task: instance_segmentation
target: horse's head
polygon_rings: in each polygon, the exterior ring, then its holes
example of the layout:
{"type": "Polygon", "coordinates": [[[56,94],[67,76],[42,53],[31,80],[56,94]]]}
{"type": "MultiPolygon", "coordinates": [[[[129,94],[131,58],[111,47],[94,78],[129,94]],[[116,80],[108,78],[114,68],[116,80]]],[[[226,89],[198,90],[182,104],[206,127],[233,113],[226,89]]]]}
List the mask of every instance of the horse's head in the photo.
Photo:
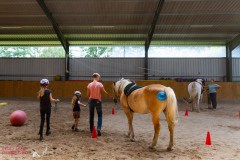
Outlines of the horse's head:
{"type": "Polygon", "coordinates": [[[113,83],[113,89],[114,97],[117,98],[120,96],[120,92],[119,89],[120,91],[121,81],[123,78],[121,80],[114,82],[113,83]]]}
{"type": "Polygon", "coordinates": [[[203,79],[197,79],[196,82],[201,83],[199,84],[205,85],[205,80],[203,79]]]}
{"type": "Polygon", "coordinates": [[[124,89],[124,86],[125,88],[126,84],[131,83],[131,81],[127,79],[121,78],[123,79],[118,80],[120,81],[113,82],[113,89],[114,97],[117,98],[119,97],[124,89]]]}

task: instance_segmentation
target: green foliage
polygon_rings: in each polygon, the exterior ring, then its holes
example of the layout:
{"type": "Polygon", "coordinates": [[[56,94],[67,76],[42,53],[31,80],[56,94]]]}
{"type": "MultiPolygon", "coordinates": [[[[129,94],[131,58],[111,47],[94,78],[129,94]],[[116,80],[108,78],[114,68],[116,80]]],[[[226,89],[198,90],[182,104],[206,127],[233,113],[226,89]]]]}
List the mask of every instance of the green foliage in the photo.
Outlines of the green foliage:
{"type": "Polygon", "coordinates": [[[40,55],[40,57],[52,57],[56,58],[61,57],[59,58],[64,57],[65,57],[65,50],[61,47],[45,47],[42,51],[40,55]]]}
{"type": "MultiPolygon", "coordinates": [[[[16,58],[20,57],[39,58],[52,57],[57,58],[61,58],[65,57],[65,52],[63,48],[61,47],[0,47],[0,57],[11,57],[16,58]]],[[[78,53],[82,56],[81,57],[95,58],[104,57],[110,57],[111,55],[112,47],[102,47],[92,46],[90,47],[79,47],[78,53]]],[[[70,57],[72,53],[70,51],[70,57]]]]}
{"type": "Polygon", "coordinates": [[[31,48],[21,47],[1,47],[0,50],[0,57],[32,57],[33,55],[32,49],[31,48]]]}
{"type": "Polygon", "coordinates": [[[83,52],[85,52],[85,56],[83,57],[89,58],[93,58],[106,57],[110,57],[111,55],[112,48],[110,47],[101,47],[93,46],[91,47],[85,47],[83,48],[83,52]]]}
{"type": "Polygon", "coordinates": [[[48,57],[65,57],[65,52],[63,48],[61,47],[0,47],[0,57],[11,57],[15,58],[20,57],[30,57],[28,58],[35,57],[43,57],[41,58],[48,57]]]}

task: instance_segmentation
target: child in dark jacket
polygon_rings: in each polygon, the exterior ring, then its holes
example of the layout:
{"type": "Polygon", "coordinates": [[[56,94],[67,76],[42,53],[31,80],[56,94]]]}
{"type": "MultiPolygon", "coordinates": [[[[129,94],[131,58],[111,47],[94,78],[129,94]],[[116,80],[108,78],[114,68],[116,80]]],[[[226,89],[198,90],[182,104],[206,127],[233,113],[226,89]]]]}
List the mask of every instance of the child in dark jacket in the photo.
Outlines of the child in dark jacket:
{"type": "Polygon", "coordinates": [[[49,81],[46,79],[42,79],[40,82],[40,90],[39,90],[37,98],[40,100],[40,110],[41,120],[39,132],[40,137],[40,141],[43,141],[43,129],[45,120],[45,116],[46,114],[46,119],[47,125],[46,134],[47,136],[51,134],[50,128],[50,124],[51,108],[51,102],[59,102],[59,99],[53,99],[52,95],[52,91],[47,88],[49,84],[49,81]]]}
{"type": "Polygon", "coordinates": [[[79,131],[78,127],[77,129],[79,119],[80,117],[80,110],[81,112],[80,106],[82,106],[86,107],[86,105],[82,103],[81,103],[80,99],[81,101],[81,92],[79,91],[75,91],[74,95],[72,99],[72,107],[73,111],[74,123],[72,127],[72,130],[77,131],[79,131]]]}

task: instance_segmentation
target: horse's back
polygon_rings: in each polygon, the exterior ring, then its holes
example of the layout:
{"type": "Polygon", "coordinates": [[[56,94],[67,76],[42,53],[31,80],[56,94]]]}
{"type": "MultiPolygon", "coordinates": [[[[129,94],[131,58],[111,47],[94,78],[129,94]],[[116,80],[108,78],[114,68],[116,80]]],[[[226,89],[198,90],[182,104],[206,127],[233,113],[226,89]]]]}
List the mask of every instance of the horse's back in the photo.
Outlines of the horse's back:
{"type": "Polygon", "coordinates": [[[191,95],[195,93],[196,95],[196,93],[199,94],[201,93],[201,85],[197,82],[191,82],[188,86],[188,91],[190,95],[191,95]]]}
{"type": "Polygon", "coordinates": [[[145,86],[143,89],[147,92],[152,92],[150,93],[154,92],[158,92],[156,93],[163,91],[164,91],[165,86],[160,84],[150,84],[152,85],[145,86]]]}
{"type": "Polygon", "coordinates": [[[158,84],[152,84],[147,86],[146,86],[136,90],[132,92],[128,99],[129,104],[133,110],[137,113],[146,114],[151,110],[153,110],[149,108],[159,108],[156,106],[160,106],[160,103],[166,102],[164,101],[159,101],[157,97],[157,94],[162,91],[164,91],[165,86],[158,84]]]}

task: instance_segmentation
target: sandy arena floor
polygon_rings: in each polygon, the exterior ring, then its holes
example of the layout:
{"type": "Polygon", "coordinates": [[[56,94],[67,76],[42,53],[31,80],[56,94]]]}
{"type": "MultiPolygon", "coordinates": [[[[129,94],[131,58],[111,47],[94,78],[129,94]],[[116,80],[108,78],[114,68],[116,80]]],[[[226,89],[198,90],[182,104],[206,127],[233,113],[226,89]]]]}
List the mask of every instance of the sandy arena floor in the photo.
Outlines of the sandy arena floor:
{"type": "Polygon", "coordinates": [[[26,100],[11,100],[5,99],[0,101],[8,102],[8,106],[0,107],[0,160],[10,160],[21,159],[28,160],[32,159],[57,160],[62,160],[91,159],[96,160],[100,159],[104,160],[109,159],[123,160],[132,159],[141,159],[188,160],[202,159],[205,160],[219,160],[223,159],[230,160],[235,160],[240,159],[240,119],[237,114],[240,109],[239,104],[235,103],[220,103],[218,109],[214,111],[206,109],[206,104],[201,105],[203,109],[201,113],[190,112],[188,117],[184,116],[186,105],[179,103],[179,122],[176,126],[175,131],[175,143],[174,150],[170,152],[166,151],[169,139],[169,135],[164,115],[161,115],[161,129],[158,144],[155,151],[149,150],[148,147],[150,145],[153,135],[153,127],[150,115],[143,115],[135,114],[134,121],[134,125],[136,142],[131,142],[126,136],[128,127],[126,118],[121,107],[118,105],[115,110],[115,115],[111,115],[111,108],[114,103],[104,103],[103,128],[103,135],[97,139],[92,139],[89,132],[88,117],[88,108],[82,108],[80,123],[81,132],[72,132],[70,128],[73,122],[71,107],[67,101],[59,103],[59,109],[56,113],[52,112],[51,123],[52,135],[48,137],[44,137],[44,142],[39,142],[37,132],[38,134],[40,119],[38,101],[26,100]],[[9,118],[10,113],[18,109],[22,110],[27,113],[28,117],[26,124],[21,127],[14,127],[10,125],[9,118]],[[207,131],[211,132],[212,146],[205,146],[205,140],[207,131]],[[32,158],[31,149],[35,149],[41,158],[32,158]],[[47,146],[47,155],[41,156],[41,155],[47,146]]]}

